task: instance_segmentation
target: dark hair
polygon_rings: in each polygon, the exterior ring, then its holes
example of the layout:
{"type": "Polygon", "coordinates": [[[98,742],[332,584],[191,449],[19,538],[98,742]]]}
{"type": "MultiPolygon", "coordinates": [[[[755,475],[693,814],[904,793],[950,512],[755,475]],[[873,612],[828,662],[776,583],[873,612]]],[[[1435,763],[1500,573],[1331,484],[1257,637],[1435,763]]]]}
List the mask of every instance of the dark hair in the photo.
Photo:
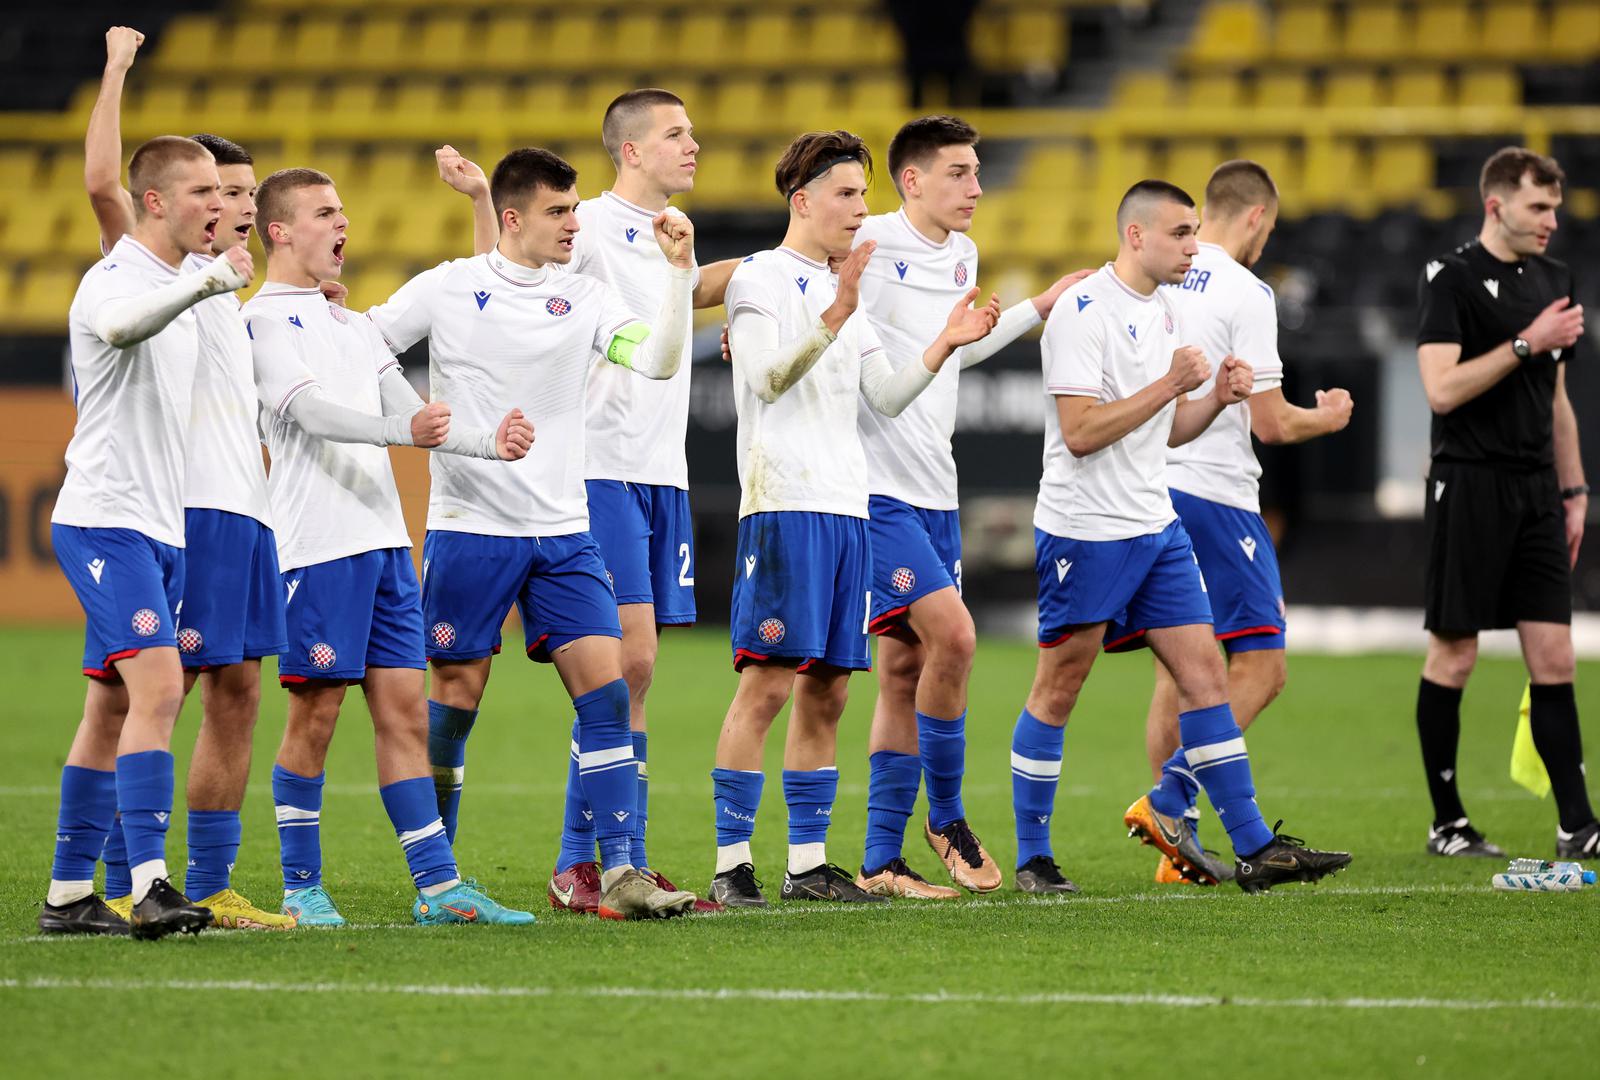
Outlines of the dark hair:
{"type": "Polygon", "coordinates": [[[680,97],[666,90],[657,88],[641,88],[625,92],[612,101],[606,110],[602,123],[602,142],[614,163],[620,167],[622,143],[642,135],[637,126],[648,117],[655,106],[683,106],[684,102],[680,97]]]}
{"type": "Polygon", "coordinates": [[[1480,195],[1485,200],[1492,194],[1508,194],[1518,190],[1524,176],[1528,176],[1535,185],[1543,187],[1562,185],[1565,179],[1564,171],[1553,157],[1543,155],[1524,147],[1511,146],[1499,149],[1487,159],[1483,167],[1480,179],[1480,195]]]}
{"type": "Polygon", "coordinates": [[[826,174],[835,165],[851,161],[861,164],[867,175],[871,176],[872,160],[870,152],[863,140],[848,131],[839,130],[828,132],[810,132],[799,136],[789,145],[775,167],[775,185],[786,201],[807,184],[826,174]]]}
{"type": "Polygon", "coordinates": [[[1254,206],[1267,206],[1277,202],[1278,194],[1275,184],[1266,168],[1253,160],[1235,159],[1223,163],[1213,171],[1205,189],[1205,208],[1208,216],[1227,218],[1254,206]]]}
{"type": "Polygon", "coordinates": [[[293,204],[292,196],[294,192],[312,186],[333,186],[333,181],[328,174],[312,168],[290,168],[276,171],[261,181],[256,194],[257,211],[256,230],[266,252],[270,253],[275,246],[270,233],[270,224],[289,221],[293,204]]]}
{"type": "Polygon", "coordinates": [[[1169,182],[1156,179],[1145,179],[1134,184],[1124,195],[1117,210],[1117,225],[1119,233],[1125,230],[1127,225],[1135,216],[1157,203],[1172,202],[1190,208],[1195,206],[1194,200],[1181,188],[1169,182]]]}
{"type": "Polygon", "coordinates": [[[158,136],[142,144],[134,152],[129,163],[129,186],[134,202],[136,217],[141,218],[145,215],[144,194],[151,190],[161,191],[171,180],[171,172],[178,164],[211,159],[211,155],[207,148],[187,138],[176,136],[158,136]]]}
{"type": "Polygon", "coordinates": [[[559,156],[543,148],[520,148],[507,153],[494,168],[490,184],[492,201],[498,218],[508,207],[523,208],[539,186],[558,192],[573,188],[577,181],[577,171],[559,156]]]}
{"type": "Polygon", "coordinates": [[[254,165],[253,157],[239,144],[217,135],[205,133],[190,136],[191,140],[205,147],[215,159],[218,166],[254,165]]]}
{"type": "Polygon", "coordinates": [[[908,165],[925,167],[939,150],[947,146],[976,146],[979,140],[978,131],[964,121],[951,115],[930,115],[911,120],[901,127],[891,140],[888,150],[888,164],[896,190],[901,190],[901,175],[908,165]]]}

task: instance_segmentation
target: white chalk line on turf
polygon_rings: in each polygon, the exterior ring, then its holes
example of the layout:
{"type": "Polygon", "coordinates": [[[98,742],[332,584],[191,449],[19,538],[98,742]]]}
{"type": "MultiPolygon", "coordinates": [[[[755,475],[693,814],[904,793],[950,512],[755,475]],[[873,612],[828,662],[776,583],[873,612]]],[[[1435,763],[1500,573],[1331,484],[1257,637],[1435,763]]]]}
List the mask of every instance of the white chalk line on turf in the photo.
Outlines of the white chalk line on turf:
{"type": "Polygon", "coordinates": [[[1507,999],[1375,998],[1266,998],[1247,996],[1049,992],[1030,994],[994,994],[961,992],[899,993],[788,988],[652,988],[648,987],[443,985],[320,982],[284,983],[249,980],[160,980],[35,977],[0,979],[0,989],[35,991],[101,991],[124,992],[173,991],[303,995],[309,993],[505,999],[584,998],[722,1002],[737,1001],[794,1003],[1019,1006],[1080,1006],[1214,1008],[1224,1007],[1341,1010],[1499,1011],[1518,1010],[1600,1011],[1600,1002],[1549,998],[1507,999]]]}

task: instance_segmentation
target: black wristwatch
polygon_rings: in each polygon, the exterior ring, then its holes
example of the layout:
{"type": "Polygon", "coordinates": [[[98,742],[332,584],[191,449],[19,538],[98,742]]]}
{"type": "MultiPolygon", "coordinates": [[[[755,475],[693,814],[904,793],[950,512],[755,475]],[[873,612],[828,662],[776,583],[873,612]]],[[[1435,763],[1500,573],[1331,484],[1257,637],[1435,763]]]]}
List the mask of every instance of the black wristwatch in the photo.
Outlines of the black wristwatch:
{"type": "Polygon", "coordinates": [[[1519,337],[1513,339],[1511,346],[1514,353],[1520,361],[1526,361],[1532,354],[1531,348],[1527,341],[1519,337]]]}
{"type": "Polygon", "coordinates": [[[1590,493],[1591,487],[1586,483],[1585,483],[1561,489],[1560,494],[1563,501],[1579,496],[1586,496],[1590,493]]]}

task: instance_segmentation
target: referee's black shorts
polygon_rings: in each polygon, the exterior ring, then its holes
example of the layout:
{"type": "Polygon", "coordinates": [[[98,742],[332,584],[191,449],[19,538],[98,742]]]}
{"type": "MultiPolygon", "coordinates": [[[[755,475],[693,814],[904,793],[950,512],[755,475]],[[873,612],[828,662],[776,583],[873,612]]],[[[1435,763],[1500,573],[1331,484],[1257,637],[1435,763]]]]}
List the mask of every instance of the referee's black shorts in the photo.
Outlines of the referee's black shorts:
{"type": "Polygon", "coordinates": [[[1425,520],[1429,557],[1426,574],[1425,627],[1446,636],[1473,634],[1481,630],[1514,627],[1520,620],[1570,624],[1572,615],[1571,578],[1563,509],[1554,469],[1524,472],[1484,465],[1434,462],[1427,481],[1425,520]]]}

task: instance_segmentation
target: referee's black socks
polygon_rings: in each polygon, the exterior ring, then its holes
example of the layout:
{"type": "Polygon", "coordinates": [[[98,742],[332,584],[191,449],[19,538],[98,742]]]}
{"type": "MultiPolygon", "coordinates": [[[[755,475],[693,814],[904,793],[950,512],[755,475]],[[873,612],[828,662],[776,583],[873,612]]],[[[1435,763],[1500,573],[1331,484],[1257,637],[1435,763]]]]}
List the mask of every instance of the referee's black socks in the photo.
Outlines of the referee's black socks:
{"type": "MultiPolygon", "coordinates": [[[[1434,824],[1441,825],[1468,817],[1459,797],[1456,781],[1457,754],[1460,730],[1461,689],[1447,687],[1422,678],[1419,685],[1416,719],[1429,790],[1434,808],[1434,824]]],[[[1571,698],[1569,685],[1569,707],[1576,729],[1576,711],[1571,698]]]]}
{"type": "Polygon", "coordinates": [[[1595,819],[1589,800],[1583,766],[1583,749],[1573,683],[1548,685],[1531,685],[1530,725],[1534,744],[1545,765],[1556,801],[1562,830],[1571,833],[1595,819]]]}

